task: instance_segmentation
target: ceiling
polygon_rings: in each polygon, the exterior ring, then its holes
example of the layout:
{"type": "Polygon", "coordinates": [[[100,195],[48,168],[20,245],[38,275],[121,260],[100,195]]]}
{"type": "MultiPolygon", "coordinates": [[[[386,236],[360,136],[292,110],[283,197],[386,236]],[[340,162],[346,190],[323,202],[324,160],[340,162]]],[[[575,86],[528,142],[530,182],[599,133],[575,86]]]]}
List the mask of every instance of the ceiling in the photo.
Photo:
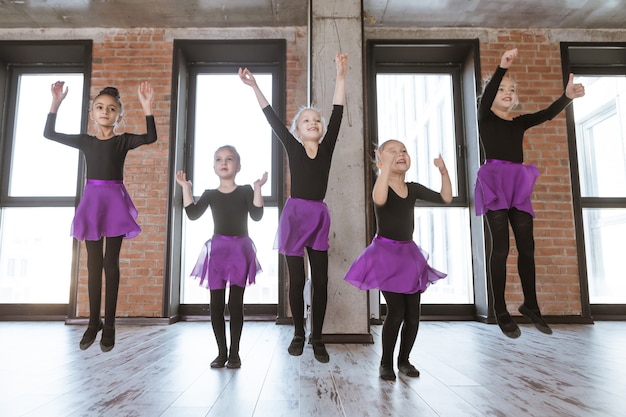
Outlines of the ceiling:
{"type": "MultiPolygon", "coordinates": [[[[0,28],[22,28],[149,27],[170,28],[201,27],[302,26],[307,24],[307,0],[0,0],[0,28]]],[[[626,29],[626,0],[363,0],[366,26],[379,27],[464,27],[626,29]]]]}

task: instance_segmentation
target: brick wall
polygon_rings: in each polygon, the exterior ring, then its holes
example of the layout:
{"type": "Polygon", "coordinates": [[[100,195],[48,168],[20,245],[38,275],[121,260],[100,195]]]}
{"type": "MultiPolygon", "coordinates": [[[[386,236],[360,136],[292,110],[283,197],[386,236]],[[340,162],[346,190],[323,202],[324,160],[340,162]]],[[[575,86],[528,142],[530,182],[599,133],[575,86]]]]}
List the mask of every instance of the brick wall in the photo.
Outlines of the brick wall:
{"type": "MultiPolygon", "coordinates": [[[[113,85],[119,87],[125,107],[124,123],[120,129],[131,132],[145,132],[145,123],[136,95],[137,84],[144,80],[150,81],[155,89],[154,110],[159,138],[156,144],[142,147],[129,153],[125,173],[127,187],[139,211],[139,220],[144,232],[139,237],[124,242],[121,255],[121,281],[117,313],[119,317],[161,317],[165,248],[167,195],[172,52],[173,39],[248,38],[262,36],[287,39],[288,68],[287,95],[287,120],[291,119],[298,106],[306,103],[306,28],[275,29],[225,30],[175,29],[98,29],[0,30],[0,39],[94,39],[91,97],[104,86],[113,85]]],[[[579,282],[573,216],[565,117],[561,114],[553,120],[530,130],[526,137],[526,161],[537,165],[541,173],[533,198],[537,215],[535,226],[538,298],[545,315],[578,315],[581,311],[579,282]]],[[[409,29],[375,28],[366,30],[366,39],[443,39],[476,38],[480,39],[482,76],[490,76],[503,51],[517,46],[520,55],[510,71],[517,81],[522,111],[530,112],[547,106],[563,92],[559,41],[624,41],[626,31],[587,31],[467,29],[409,29]]],[[[522,298],[514,257],[510,257],[507,296],[511,311],[515,311],[522,298]]],[[[81,245],[77,316],[87,316],[86,253],[81,245]]]]}
{"type": "MultiPolygon", "coordinates": [[[[172,42],[166,41],[164,29],[109,30],[94,40],[90,97],[94,97],[103,88],[111,84],[119,89],[124,107],[123,119],[117,131],[142,133],[146,131],[145,118],[137,96],[137,88],[140,82],[149,80],[154,90],[153,110],[157,127],[158,138],[157,143],[141,147],[128,153],[125,168],[125,180],[126,186],[139,212],[138,221],[143,231],[138,237],[124,241],[120,258],[121,277],[117,313],[118,317],[161,317],[163,289],[167,202],[170,94],[172,59],[172,42]]],[[[89,311],[87,285],[86,251],[82,243],[81,248],[77,316],[87,316],[89,311]]]]}

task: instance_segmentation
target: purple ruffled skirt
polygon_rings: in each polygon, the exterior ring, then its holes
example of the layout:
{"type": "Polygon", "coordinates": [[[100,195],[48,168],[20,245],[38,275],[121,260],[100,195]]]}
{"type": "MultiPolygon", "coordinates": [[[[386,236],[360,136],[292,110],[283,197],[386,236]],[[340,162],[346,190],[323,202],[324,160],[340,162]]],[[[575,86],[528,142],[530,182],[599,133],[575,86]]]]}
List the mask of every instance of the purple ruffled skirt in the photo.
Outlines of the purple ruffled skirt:
{"type": "Polygon", "coordinates": [[[475,188],[475,207],[477,215],[482,215],[489,211],[514,208],[529,213],[534,217],[534,211],[532,205],[531,196],[536,181],[539,175],[539,171],[535,165],[518,163],[500,160],[488,159],[478,170],[475,188]]]}
{"type": "Polygon", "coordinates": [[[247,236],[225,236],[216,234],[202,246],[201,252],[195,265],[191,272],[190,276],[200,280],[200,285],[212,290],[223,289],[231,285],[242,287],[255,283],[256,274],[261,271],[261,267],[256,256],[256,249],[251,239],[247,236]]]}
{"type": "Polygon", "coordinates": [[[425,291],[429,285],[447,276],[447,275],[429,266],[427,262],[428,254],[419,248],[414,241],[397,241],[376,235],[370,244],[354,262],[343,279],[362,290],[376,289],[405,294],[412,294],[425,291]]]}
{"type": "Polygon", "coordinates": [[[133,238],[141,232],[141,228],[136,221],[138,212],[121,180],[98,180],[88,179],[85,186],[83,196],[76,210],[71,229],[71,235],[79,240],[89,240],[94,241],[106,237],[123,236],[127,238],[133,238]]]}
{"type": "Polygon", "coordinates": [[[304,256],[305,247],[309,247],[315,250],[322,251],[329,250],[330,213],[325,201],[309,200],[294,198],[289,198],[286,202],[280,218],[277,237],[278,241],[277,247],[280,253],[289,256],[304,256]]]}

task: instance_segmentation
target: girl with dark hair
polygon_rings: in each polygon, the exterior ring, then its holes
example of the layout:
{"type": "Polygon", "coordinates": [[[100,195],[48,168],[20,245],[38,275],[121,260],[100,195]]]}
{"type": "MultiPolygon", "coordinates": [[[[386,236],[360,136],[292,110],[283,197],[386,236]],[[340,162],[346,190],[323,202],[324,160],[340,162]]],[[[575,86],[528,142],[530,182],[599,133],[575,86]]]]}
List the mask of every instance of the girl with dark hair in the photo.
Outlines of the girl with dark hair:
{"type": "Polygon", "coordinates": [[[81,350],[85,350],[93,344],[98,332],[102,329],[101,350],[105,352],[110,351],[115,346],[115,318],[120,277],[119,256],[123,238],[133,238],[142,231],[136,221],[138,213],[124,185],[123,178],[124,163],[128,151],[145,144],[154,143],[157,139],[156,127],[152,110],[153,90],[149,82],[142,82],[138,88],[138,95],[146,120],[147,134],[116,133],[115,129],[122,118],[122,104],[118,90],[113,87],[104,88],[94,99],[89,113],[96,126],[95,135],[83,134],[66,134],[55,132],[57,111],[68,93],[63,81],[57,81],[51,86],[52,102],[44,132],[46,138],[80,150],[86,162],[87,178],[82,198],[76,210],[72,225],[71,234],[77,239],[85,242],[88,259],[89,324],[79,344],[81,350]],[[104,323],[100,318],[103,269],[106,280],[104,323]]]}

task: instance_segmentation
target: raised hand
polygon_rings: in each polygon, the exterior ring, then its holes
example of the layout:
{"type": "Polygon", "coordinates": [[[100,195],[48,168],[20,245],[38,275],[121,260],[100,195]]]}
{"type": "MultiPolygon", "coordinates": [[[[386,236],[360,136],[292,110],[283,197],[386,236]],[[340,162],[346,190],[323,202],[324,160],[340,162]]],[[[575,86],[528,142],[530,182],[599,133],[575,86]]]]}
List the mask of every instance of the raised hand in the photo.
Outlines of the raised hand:
{"type": "Polygon", "coordinates": [[[50,110],[51,113],[56,113],[62,101],[64,100],[68,93],[69,89],[67,86],[64,90],[65,85],[63,81],[58,81],[53,83],[51,87],[52,98],[52,102],[50,110]]]}
{"type": "Polygon", "coordinates": [[[249,86],[254,87],[257,85],[256,81],[253,75],[249,69],[247,68],[243,69],[239,67],[238,73],[239,77],[242,81],[245,84],[249,86]]]}
{"type": "Polygon", "coordinates": [[[259,188],[263,186],[267,181],[268,177],[268,173],[266,172],[264,172],[262,176],[254,182],[254,188],[259,188]]]}
{"type": "Polygon", "coordinates": [[[568,83],[566,87],[565,92],[566,96],[571,99],[582,97],[585,95],[585,89],[583,84],[578,83],[574,83],[574,74],[570,72],[568,83]]]}
{"type": "Polygon", "coordinates": [[[345,77],[348,67],[348,55],[347,53],[341,54],[338,50],[336,53],[335,59],[337,71],[337,77],[345,77]]]}
{"type": "Polygon", "coordinates": [[[446,173],[447,173],[447,169],[445,163],[442,158],[440,154],[439,155],[438,157],[434,159],[434,164],[439,170],[442,175],[446,173]]]}
{"type": "Polygon", "coordinates": [[[511,65],[517,56],[518,52],[518,48],[514,48],[516,49],[509,50],[505,52],[502,56],[500,66],[502,68],[508,69],[511,65]]]}
{"type": "Polygon", "coordinates": [[[186,174],[185,172],[181,170],[176,173],[176,180],[179,185],[183,187],[189,187],[189,189],[192,185],[191,181],[190,181],[186,179],[186,174]]]}
{"type": "Polygon", "coordinates": [[[138,97],[143,109],[145,114],[148,115],[152,114],[152,103],[154,96],[154,92],[152,87],[150,83],[146,81],[139,83],[137,93],[138,91],[138,97]]]}

